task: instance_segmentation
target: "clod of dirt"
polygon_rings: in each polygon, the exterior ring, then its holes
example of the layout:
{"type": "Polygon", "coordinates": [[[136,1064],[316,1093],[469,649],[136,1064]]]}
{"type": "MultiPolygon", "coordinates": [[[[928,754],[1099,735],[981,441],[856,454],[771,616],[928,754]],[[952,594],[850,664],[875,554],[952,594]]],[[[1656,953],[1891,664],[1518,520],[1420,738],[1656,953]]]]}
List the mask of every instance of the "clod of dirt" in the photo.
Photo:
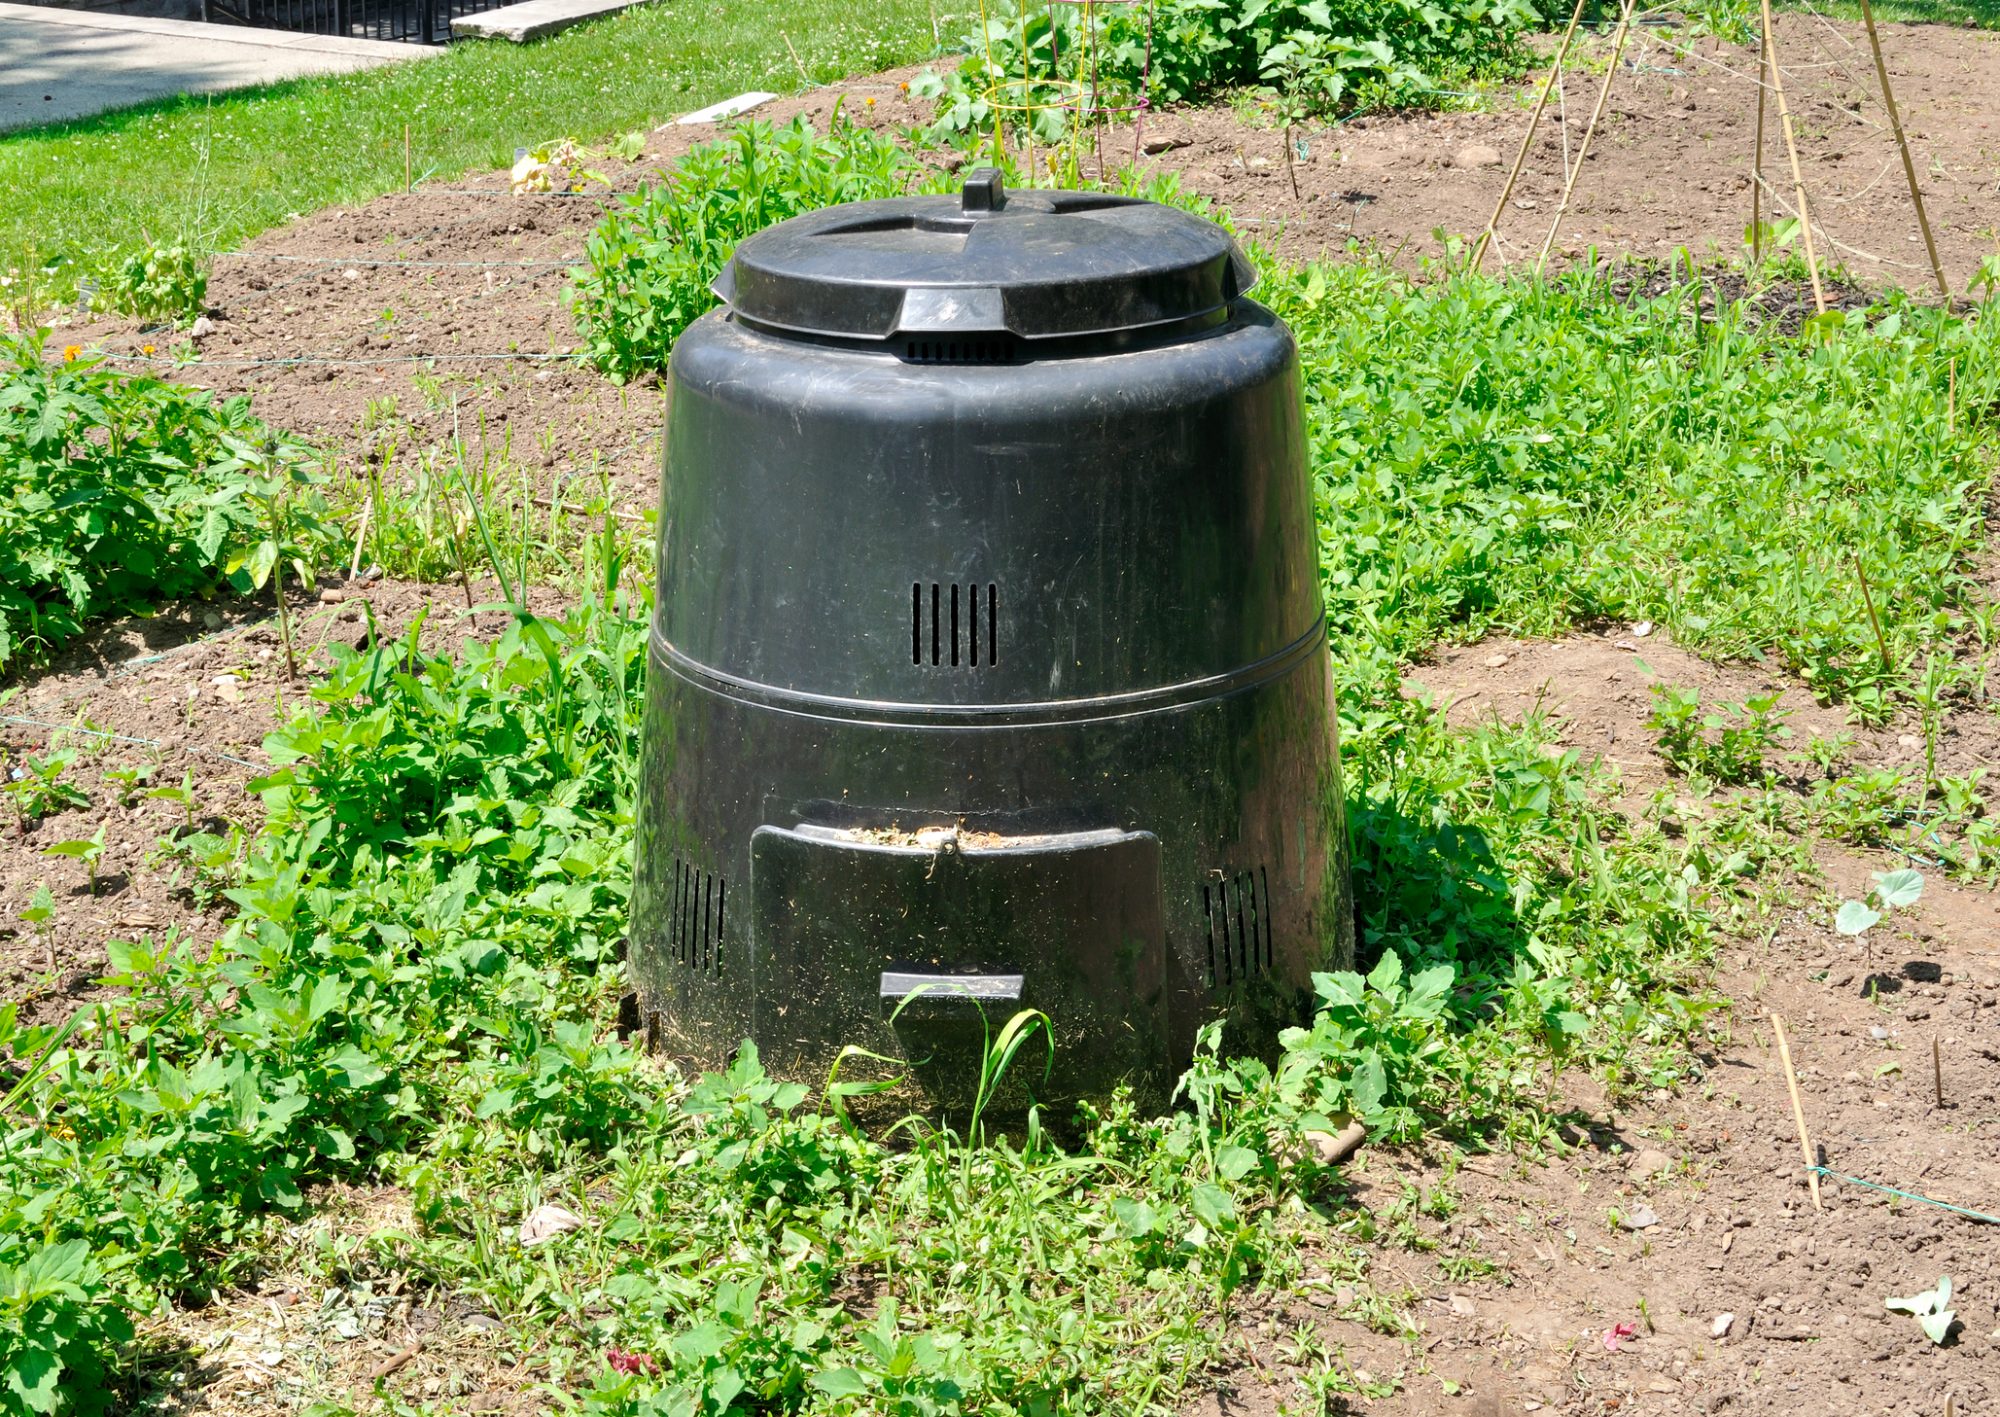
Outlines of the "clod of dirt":
{"type": "Polygon", "coordinates": [[[1462,148],[1454,155],[1453,166],[1462,169],[1478,169],[1498,166],[1502,161],[1500,153],[1494,147],[1484,144],[1471,144],[1462,148]]]}

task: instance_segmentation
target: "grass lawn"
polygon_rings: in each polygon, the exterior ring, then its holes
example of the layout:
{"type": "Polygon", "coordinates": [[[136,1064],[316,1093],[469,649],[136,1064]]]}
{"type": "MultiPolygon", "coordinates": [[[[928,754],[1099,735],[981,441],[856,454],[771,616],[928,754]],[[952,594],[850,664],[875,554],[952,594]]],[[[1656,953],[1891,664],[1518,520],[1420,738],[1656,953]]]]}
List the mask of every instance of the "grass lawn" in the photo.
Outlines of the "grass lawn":
{"type": "Polygon", "coordinates": [[[913,61],[936,48],[923,0],[708,0],[645,7],[529,45],[466,41],[437,59],[354,74],[306,79],[228,95],[164,100],[92,118],[0,136],[0,189],[13,194],[0,213],[0,269],[62,257],[93,265],[106,253],[153,241],[217,251],[299,213],[399,189],[404,177],[403,126],[408,123],[417,175],[445,176],[508,164],[516,148],[563,136],[587,142],[692,109],[748,88],[796,90],[803,70],[817,83],[913,61]]]}

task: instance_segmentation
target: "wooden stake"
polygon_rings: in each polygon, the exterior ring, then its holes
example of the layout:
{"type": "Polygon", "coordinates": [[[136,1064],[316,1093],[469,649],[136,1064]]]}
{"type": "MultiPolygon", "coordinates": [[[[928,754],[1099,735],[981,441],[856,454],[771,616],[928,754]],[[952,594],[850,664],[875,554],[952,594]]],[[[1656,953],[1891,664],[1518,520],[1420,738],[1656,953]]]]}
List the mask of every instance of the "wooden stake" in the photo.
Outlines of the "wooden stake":
{"type": "Polygon", "coordinates": [[[1813,239],[1811,217],[1806,197],[1789,108],[1783,85],[1781,68],[1777,56],[1774,25],[1770,0],[1760,0],[1763,26],[1769,55],[1769,74],[1778,107],[1781,127],[1793,176],[1795,197],[1817,313],[1824,313],[1827,308],[1813,239]]]}
{"type": "Polygon", "coordinates": [[[1855,570],[1868,616],[1877,642],[1879,654],[1885,673],[1894,674],[1893,662],[1889,653],[1879,617],[1873,604],[1871,591],[1857,555],[1851,555],[1851,562],[1855,570]]]}
{"type": "Polygon", "coordinates": [[[1861,0],[1861,8],[1887,111],[1900,154],[1914,208],[1923,236],[1936,283],[1942,296],[1949,301],[1951,292],[1942,270],[1931,226],[1928,219],[1905,133],[1894,98],[1871,6],[1868,0],[1861,0]]]}
{"type": "Polygon", "coordinates": [[[1800,1095],[1782,1020],[1772,1011],[1768,1016],[1773,1025],[1796,1123],[1812,1200],[1816,1211],[1823,1211],[1818,1177],[1800,1095]]]}
{"type": "Polygon", "coordinates": [[[1753,265],[1761,263],[1761,194],[1763,182],[1762,167],[1766,106],[1766,95],[1771,65],[1770,34],[1765,30],[1761,36],[1757,118],[1753,158],[1751,241],[1753,265]]]}
{"type": "Polygon", "coordinates": [[[1938,1037],[1934,1034],[1932,1042],[1935,1099],[1938,1108],[1942,1109],[1945,1104],[1942,1080],[1940,1043],[1938,1037]]]}
{"type": "Polygon", "coordinates": [[[1536,263],[1537,276],[1542,271],[1567,209],[1577,179],[1587,158],[1591,141],[1607,101],[1609,92],[1617,71],[1628,34],[1634,0],[1625,0],[1614,44],[1614,52],[1602,84],[1591,116],[1584,132],[1575,161],[1568,173],[1560,202],[1536,263]]]}
{"type": "Polygon", "coordinates": [[[1550,72],[1539,93],[1514,161],[1493,214],[1482,233],[1475,251],[1472,268],[1476,272],[1480,269],[1486,249],[1496,233],[1497,224],[1504,212],[1531,147],[1550,93],[1556,84],[1584,9],[1585,0],[1578,0],[1554,58],[1550,72]]]}

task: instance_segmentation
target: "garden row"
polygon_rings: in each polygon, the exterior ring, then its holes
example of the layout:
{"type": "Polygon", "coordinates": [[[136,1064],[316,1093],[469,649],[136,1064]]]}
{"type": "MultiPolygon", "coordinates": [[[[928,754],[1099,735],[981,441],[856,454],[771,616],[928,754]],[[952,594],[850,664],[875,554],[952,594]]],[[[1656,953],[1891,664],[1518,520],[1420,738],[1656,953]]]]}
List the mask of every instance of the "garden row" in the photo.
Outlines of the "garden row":
{"type": "MultiPolygon", "coordinates": [[[[1806,744],[1792,768],[1768,705],[1693,724],[1687,702],[1663,698],[1655,726],[1695,793],[1727,781],[1706,812],[1614,807],[1612,777],[1533,720],[1460,731],[1401,691],[1401,668],[1439,641],[1647,618],[1711,657],[1764,654],[1870,723],[1910,713],[1929,731],[1972,696],[2000,629],[1973,579],[2000,376],[1993,323],[1902,302],[1786,337],[1739,305],[1703,317],[1697,278],[1642,299],[1585,270],[1546,283],[1353,262],[1271,271],[1260,291],[1301,342],[1367,974],[1322,977],[1319,1014],[1267,1066],[1211,1036],[1183,1085],[1186,1110],[1150,1118],[1115,1099],[1078,1117],[1073,1136],[958,1137],[912,1120],[887,1139],[852,1123],[840,1092],[771,1082],[748,1050],[726,1074],[684,1080],[616,1039],[646,598],[627,591],[611,533],[565,615],[529,613],[526,566],[469,483],[464,514],[395,533],[441,568],[474,563],[502,585],[507,630],[457,657],[425,653],[415,635],[347,651],[267,743],[261,819],[202,878],[235,912],[220,940],[143,939],[113,952],[115,999],[50,1027],[0,1026],[20,1074],[0,1106],[0,1411],[98,1411],[123,1399],[134,1317],[241,1281],[327,1180],[397,1184],[412,1196],[416,1229],[376,1240],[373,1259],[492,1306],[553,1384],[594,1412],[1080,1412],[1173,1409],[1217,1358],[1244,1287],[1349,1282],[1351,1312],[1401,1336],[1409,1320],[1368,1294],[1354,1240],[1366,1227],[1301,1138],[1352,1111],[1381,1139],[1477,1148],[1554,1146],[1563,1072],[1583,1068],[1619,1097],[1688,1080],[1713,1010],[1702,967],[1807,831],[1859,841],[1924,839],[1952,872],[1991,880],[1998,848],[1976,779],[1844,773],[1838,745],[1806,744]],[[533,1248],[515,1239],[519,1218],[557,1201],[588,1223],[533,1248]]],[[[0,369],[0,461],[35,469],[0,491],[15,654],[34,655],[83,621],[163,596],[306,577],[344,556],[369,494],[244,411],[23,341],[0,369]]],[[[573,299],[586,351],[614,376],[657,368],[737,238],[797,210],[925,181],[897,147],[863,133],[748,124],[615,212],[592,238],[573,299]]],[[[1369,1386],[1331,1354],[1308,1372],[1320,1396],[1369,1386]]]]}

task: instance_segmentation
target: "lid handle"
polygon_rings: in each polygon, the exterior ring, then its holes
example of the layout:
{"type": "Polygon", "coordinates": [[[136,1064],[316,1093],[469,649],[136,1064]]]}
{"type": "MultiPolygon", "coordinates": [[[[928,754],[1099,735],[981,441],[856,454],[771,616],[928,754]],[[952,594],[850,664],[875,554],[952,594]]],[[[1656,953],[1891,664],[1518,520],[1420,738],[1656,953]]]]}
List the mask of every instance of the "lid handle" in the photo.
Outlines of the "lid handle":
{"type": "Polygon", "coordinates": [[[963,184],[961,198],[961,211],[967,213],[987,213],[1001,211],[1007,202],[1001,169],[986,165],[970,171],[963,184]]]}

